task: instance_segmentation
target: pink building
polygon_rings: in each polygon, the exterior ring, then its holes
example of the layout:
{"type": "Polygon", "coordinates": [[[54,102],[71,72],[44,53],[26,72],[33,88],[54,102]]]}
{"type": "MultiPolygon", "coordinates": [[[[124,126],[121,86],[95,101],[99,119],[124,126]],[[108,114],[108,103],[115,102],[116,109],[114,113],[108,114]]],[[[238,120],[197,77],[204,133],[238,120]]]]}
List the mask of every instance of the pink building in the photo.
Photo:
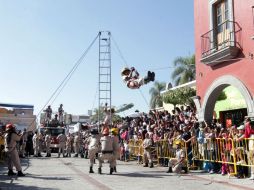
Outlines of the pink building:
{"type": "Polygon", "coordinates": [[[198,111],[198,116],[200,121],[205,120],[211,120],[213,115],[214,106],[218,96],[224,88],[231,85],[235,87],[240,91],[246,102],[247,108],[247,114],[250,116],[254,116],[254,106],[253,102],[254,90],[254,42],[253,38],[254,34],[254,0],[194,0],[195,37],[196,72],[197,94],[195,101],[198,111]]]}

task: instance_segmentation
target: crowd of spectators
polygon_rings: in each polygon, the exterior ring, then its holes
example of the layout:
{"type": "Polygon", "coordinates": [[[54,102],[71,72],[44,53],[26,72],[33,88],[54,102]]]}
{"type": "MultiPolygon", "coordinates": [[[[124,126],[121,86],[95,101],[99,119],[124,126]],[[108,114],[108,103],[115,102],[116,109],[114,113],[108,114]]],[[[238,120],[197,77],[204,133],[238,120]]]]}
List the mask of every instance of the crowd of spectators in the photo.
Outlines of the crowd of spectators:
{"type": "MultiPolygon", "coordinates": [[[[169,149],[173,147],[174,140],[182,140],[186,145],[187,158],[188,166],[197,166],[211,173],[219,173],[223,175],[233,173],[233,166],[229,164],[224,164],[228,162],[233,162],[232,151],[232,142],[223,144],[215,140],[216,138],[227,139],[232,139],[238,142],[239,147],[235,147],[236,160],[238,165],[237,168],[237,177],[241,178],[248,176],[248,167],[242,166],[247,158],[242,158],[246,155],[241,154],[239,149],[242,148],[244,138],[251,137],[245,134],[247,130],[246,125],[247,124],[238,126],[234,125],[227,127],[223,126],[216,118],[210,121],[200,123],[197,118],[195,107],[188,106],[186,107],[180,106],[182,107],[176,107],[172,110],[172,114],[167,111],[162,111],[152,110],[147,114],[141,113],[136,117],[127,117],[123,118],[123,122],[117,123],[114,127],[120,128],[120,137],[122,144],[122,149],[127,151],[129,155],[130,150],[127,144],[131,140],[144,140],[146,133],[148,133],[154,144],[154,146],[158,146],[158,141],[164,140],[169,143],[169,149]],[[214,160],[212,161],[193,161],[195,160],[200,160],[193,155],[193,144],[198,145],[196,150],[203,160],[214,160]],[[220,156],[220,160],[224,160],[225,163],[217,163],[215,156],[216,152],[222,156],[220,156]],[[209,144],[207,139],[211,139],[209,144]]],[[[167,166],[169,160],[165,159],[159,163],[160,165],[167,166]]],[[[244,122],[249,123],[248,119],[244,122]]],[[[122,159],[126,161],[126,158],[122,159]]]]}

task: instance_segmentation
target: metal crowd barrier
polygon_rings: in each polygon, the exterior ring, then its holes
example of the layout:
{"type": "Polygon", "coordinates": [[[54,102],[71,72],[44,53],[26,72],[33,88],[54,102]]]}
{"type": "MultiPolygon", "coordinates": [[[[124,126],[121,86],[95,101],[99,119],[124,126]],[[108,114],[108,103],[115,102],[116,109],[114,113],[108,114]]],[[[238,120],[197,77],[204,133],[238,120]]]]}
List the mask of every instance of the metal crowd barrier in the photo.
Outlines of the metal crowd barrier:
{"type": "Polygon", "coordinates": [[[142,145],[143,141],[141,140],[136,140],[133,139],[129,140],[129,145],[130,155],[130,159],[138,159],[142,157],[143,155],[143,150],[144,152],[142,145]]]}
{"type": "MultiPolygon", "coordinates": [[[[182,147],[186,154],[186,160],[188,160],[188,156],[191,152],[191,160],[195,160],[225,164],[227,164],[231,167],[230,174],[237,174],[237,166],[241,166],[254,167],[254,138],[244,139],[238,142],[234,139],[228,138],[218,138],[214,139],[206,138],[203,143],[199,143],[197,140],[189,142],[188,146],[183,140],[182,143],[182,147]]],[[[171,143],[167,140],[160,140],[155,142],[155,146],[152,150],[155,154],[153,156],[159,164],[161,160],[166,159],[175,158],[175,147],[174,143],[175,142],[171,143]],[[154,152],[154,148],[155,148],[155,152],[154,152]]],[[[135,140],[131,139],[129,142],[130,151],[132,158],[137,157],[142,157],[143,153],[142,140],[135,140]]],[[[193,161],[192,165],[187,165],[190,167],[195,166],[193,161]]]]}
{"type": "MultiPolygon", "coordinates": [[[[188,144],[182,141],[182,147],[186,154],[186,159],[187,161],[189,156],[191,152],[191,160],[196,160],[210,162],[225,164],[229,165],[230,173],[232,175],[237,174],[237,166],[241,166],[254,167],[254,138],[250,138],[239,141],[235,139],[227,138],[216,138],[212,139],[207,137],[202,144],[197,141],[192,141],[188,144]]],[[[153,147],[152,151],[156,154],[154,154],[154,158],[156,158],[159,164],[161,159],[166,159],[175,158],[175,147],[174,143],[171,143],[167,140],[160,140],[155,143],[155,153],[153,147]]],[[[129,140],[130,153],[132,157],[142,157],[143,153],[142,140],[129,140]]],[[[191,167],[189,164],[188,167],[191,167]]]]}

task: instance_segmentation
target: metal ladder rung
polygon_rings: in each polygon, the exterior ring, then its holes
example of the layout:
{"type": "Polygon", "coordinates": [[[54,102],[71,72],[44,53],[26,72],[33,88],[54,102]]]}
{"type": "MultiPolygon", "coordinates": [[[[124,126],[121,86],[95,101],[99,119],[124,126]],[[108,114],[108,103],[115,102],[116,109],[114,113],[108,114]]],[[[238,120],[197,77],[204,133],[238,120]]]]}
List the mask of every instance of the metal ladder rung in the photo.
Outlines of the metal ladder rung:
{"type": "Polygon", "coordinates": [[[100,61],[110,61],[110,59],[100,59],[100,61]]]}
{"type": "Polygon", "coordinates": [[[110,76],[110,72],[109,74],[100,74],[98,75],[105,76],[110,76]]]}
{"type": "Polygon", "coordinates": [[[111,52],[99,52],[102,54],[109,54],[111,52]]]}
{"type": "Polygon", "coordinates": [[[110,66],[101,66],[98,68],[110,68],[110,66]]]}
{"type": "Polygon", "coordinates": [[[104,92],[109,91],[111,90],[109,90],[98,90],[101,91],[106,91],[104,92]]]}
{"type": "Polygon", "coordinates": [[[110,98],[100,98],[98,99],[110,100],[110,98]]]}
{"type": "Polygon", "coordinates": [[[111,83],[109,82],[98,82],[101,83],[111,83]]]}

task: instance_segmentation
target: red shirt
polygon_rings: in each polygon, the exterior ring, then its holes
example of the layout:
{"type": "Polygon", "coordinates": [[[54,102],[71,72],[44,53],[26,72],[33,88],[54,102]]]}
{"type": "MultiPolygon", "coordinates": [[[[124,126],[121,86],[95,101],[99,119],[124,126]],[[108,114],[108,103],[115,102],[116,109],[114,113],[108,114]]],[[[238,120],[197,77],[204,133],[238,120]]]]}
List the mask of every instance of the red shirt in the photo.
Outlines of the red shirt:
{"type": "Polygon", "coordinates": [[[247,122],[245,125],[245,136],[243,137],[247,138],[251,138],[250,137],[253,133],[254,135],[254,131],[251,127],[250,122],[247,122]]]}

